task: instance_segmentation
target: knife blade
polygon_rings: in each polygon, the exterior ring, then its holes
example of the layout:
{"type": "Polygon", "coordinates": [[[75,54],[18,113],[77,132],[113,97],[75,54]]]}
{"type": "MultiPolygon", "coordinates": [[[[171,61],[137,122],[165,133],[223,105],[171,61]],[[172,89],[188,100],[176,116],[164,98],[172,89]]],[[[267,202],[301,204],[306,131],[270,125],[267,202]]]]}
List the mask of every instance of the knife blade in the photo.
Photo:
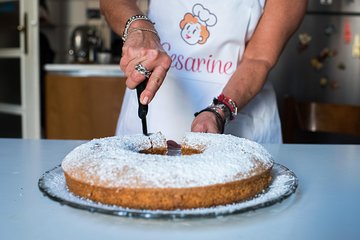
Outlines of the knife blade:
{"type": "Polygon", "coordinates": [[[140,96],[141,94],[144,90],[147,84],[148,80],[149,79],[145,79],[144,81],[139,84],[136,88],[138,101],[139,106],[138,109],[138,115],[141,120],[142,124],[142,130],[144,135],[148,136],[147,123],[146,118],[148,111],[148,105],[143,105],[140,101],[140,96]]]}

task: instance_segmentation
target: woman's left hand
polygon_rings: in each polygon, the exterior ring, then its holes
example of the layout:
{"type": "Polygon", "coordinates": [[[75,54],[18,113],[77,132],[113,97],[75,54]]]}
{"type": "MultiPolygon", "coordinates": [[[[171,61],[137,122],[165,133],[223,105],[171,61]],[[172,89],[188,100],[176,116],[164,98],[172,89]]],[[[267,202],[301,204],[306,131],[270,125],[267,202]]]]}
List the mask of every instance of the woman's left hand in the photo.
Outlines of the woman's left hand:
{"type": "Polygon", "coordinates": [[[206,111],[201,113],[193,120],[191,128],[192,133],[193,132],[215,133],[221,133],[221,126],[219,126],[216,118],[215,114],[211,112],[206,111]]]}

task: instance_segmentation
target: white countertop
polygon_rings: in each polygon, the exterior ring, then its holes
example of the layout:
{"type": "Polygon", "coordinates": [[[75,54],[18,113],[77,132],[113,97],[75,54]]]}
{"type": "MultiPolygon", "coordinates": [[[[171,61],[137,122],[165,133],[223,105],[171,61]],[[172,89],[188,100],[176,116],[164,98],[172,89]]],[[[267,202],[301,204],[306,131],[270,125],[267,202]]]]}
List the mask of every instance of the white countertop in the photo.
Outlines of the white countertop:
{"type": "Polygon", "coordinates": [[[46,64],[45,66],[45,70],[50,73],[61,74],[73,76],[118,76],[123,77],[124,73],[120,70],[120,66],[117,64],[108,64],[110,65],[102,64],[46,64]]]}
{"type": "Polygon", "coordinates": [[[299,186],[296,192],[289,198],[280,203],[251,212],[214,218],[206,218],[181,220],[150,220],[113,216],[90,212],[62,205],[44,196],[38,188],[38,180],[44,172],[60,164],[64,156],[83,141],[38,140],[0,139],[0,222],[2,239],[157,239],[187,239],[220,239],[224,240],[243,239],[360,239],[360,230],[359,226],[360,218],[360,145],[264,145],[273,156],[276,162],[283,164],[295,172],[299,179],[299,186]]]}

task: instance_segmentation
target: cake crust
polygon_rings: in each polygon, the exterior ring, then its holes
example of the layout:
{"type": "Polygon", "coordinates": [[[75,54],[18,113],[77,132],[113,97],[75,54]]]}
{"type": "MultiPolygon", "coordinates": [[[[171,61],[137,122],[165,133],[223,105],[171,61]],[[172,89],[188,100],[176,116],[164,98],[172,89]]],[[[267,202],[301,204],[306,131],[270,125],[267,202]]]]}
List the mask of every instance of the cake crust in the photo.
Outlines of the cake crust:
{"type": "Polygon", "coordinates": [[[218,184],[204,187],[182,188],[167,188],[163,189],[145,188],[139,188],[135,189],[129,188],[107,188],[95,185],[91,186],[80,181],[75,180],[65,173],[66,180],[69,190],[79,196],[106,204],[121,206],[127,208],[157,210],[167,210],[202,208],[206,208],[220,205],[224,205],[248,199],[262,192],[268,185],[271,179],[270,169],[259,175],[246,179],[222,184],[218,184]]]}

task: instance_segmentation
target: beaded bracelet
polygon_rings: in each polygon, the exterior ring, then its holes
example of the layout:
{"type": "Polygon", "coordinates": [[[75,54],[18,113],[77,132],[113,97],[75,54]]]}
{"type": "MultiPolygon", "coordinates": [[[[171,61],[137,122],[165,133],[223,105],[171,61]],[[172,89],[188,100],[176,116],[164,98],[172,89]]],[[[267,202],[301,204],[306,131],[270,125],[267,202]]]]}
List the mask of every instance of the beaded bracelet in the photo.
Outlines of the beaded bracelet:
{"type": "Polygon", "coordinates": [[[127,20],[127,21],[125,25],[125,27],[123,33],[122,40],[125,42],[127,39],[129,33],[128,32],[131,24],[135,21],[140,20],[144,20],[150,22],[151,24],[155,24],[145,15],[135,15],[131,17],[127,20]]]}

